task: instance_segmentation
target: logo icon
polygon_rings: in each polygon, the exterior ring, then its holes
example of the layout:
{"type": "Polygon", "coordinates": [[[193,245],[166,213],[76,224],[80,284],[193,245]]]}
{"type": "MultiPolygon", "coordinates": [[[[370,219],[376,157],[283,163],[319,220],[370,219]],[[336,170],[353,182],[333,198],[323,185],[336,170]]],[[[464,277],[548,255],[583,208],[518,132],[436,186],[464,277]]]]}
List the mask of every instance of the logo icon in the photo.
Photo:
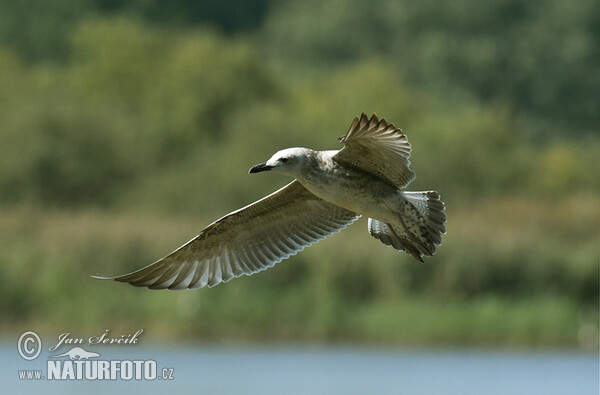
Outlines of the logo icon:
{"type": "Polygon", "coordinates": [[[68,351],[62,354],[50,356],[48,357],[53,358],[59,358],[65,356],[69,357],[70,360],[87,360],[90,358],[100,357],[101,355],[99,353],[86,351],[86,350],[80,347],[73,347],[68,351]]]}
{"type": "Polygon", "coordinates": [[[38,334],[32,331],[28,331],[23,333],[20,337],[18,341],[17,348],[20,355],[23,359],[30,361],[36,359],[39,355],[41,351],[42,345],[41,339],[38,334]],[[29,345],[29,343],[35,343],[31,348],[29,345]]]}

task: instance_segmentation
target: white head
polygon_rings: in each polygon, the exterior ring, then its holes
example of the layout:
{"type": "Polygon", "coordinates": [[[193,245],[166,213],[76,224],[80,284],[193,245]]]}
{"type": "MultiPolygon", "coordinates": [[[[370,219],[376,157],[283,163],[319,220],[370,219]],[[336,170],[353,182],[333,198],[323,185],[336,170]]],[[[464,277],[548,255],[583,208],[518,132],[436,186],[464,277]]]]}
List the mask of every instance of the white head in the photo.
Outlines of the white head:
{"type": "Polygon", "coordinates": [[[272,171],[281,174],[288,175],[294,177],[299,174],[304,164],[308,162],[309,156],[312,150],[305,148],[295,147],[297,148],[289,148],[277,152],[266,162],[255,165],[249,171],[249,173],[255,173],[265,171],[272,171]]]}

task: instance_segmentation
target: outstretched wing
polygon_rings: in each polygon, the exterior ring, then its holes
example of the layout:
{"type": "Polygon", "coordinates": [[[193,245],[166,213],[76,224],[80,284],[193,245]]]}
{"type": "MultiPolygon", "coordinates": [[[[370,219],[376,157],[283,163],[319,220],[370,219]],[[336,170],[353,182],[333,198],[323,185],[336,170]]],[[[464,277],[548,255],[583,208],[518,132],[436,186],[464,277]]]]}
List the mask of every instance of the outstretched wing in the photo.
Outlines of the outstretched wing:
{"type": "Polygon", "coordinates": [[[167,256],[146,267],[132,273],[112,278],[102,277],[97,278],[111,279],[153,289],[194,289],[206,286],[212,287],[242,275],[250,275],[268,268],[311,245],[341,230],[359,218],[358,214],[322,200],[305,189],[298,181],[295,180],[286,186],[258,201],[227,215],[208,226],[196,237],[167,256]]]}
{"type": "Polygon", "coordinates": [[[415,173],[410,167],[411,146],[407,138],[400,129],[389,123],[384,119],[379,120],[375,113],[370,119],[363,112],[360,118],[356,117],[347,133],[339,139],[345,146],[334,156],[334,160],[363,170],[391,183],[399,188],[407,186],[415,177],[415,173]]]}

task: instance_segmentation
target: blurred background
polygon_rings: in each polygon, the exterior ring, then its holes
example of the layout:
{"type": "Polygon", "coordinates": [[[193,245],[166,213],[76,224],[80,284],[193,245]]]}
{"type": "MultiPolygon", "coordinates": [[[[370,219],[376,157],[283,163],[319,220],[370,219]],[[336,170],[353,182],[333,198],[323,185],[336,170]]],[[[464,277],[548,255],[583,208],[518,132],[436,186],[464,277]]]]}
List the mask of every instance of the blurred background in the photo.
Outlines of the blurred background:
{"type": "Polygon", "coordinates": [[[30,328],[54,336],[65,331],[85,335],[103,328],[129,333],[143,327],[147,336],[162,342],[208,342],[212,344],[360,344],[372,346],[598,350],[598,326],[600,190],[600,24],[600,3],[593,0],[570,2],[549,0],[373,1],[175,0],[55,0],[51,2],[0,1],[0,294],[1,334],[6,338],[30,328]],[[334,149],[355,115],[376,112],[403,129],[413,146],[412,164],[418,176],[409,189],[438,189],[447,205],[448,232],[436,256],[421,264],[368,236],[365,220],[263,273],[201,291],[154,291],[90,279],[91,274],[118,275],[145,266],[187,241],[213,220],[261,197],[289,181],[277,175],[247,176],[247,170],[279,149],[292,146],[334,149]]]}

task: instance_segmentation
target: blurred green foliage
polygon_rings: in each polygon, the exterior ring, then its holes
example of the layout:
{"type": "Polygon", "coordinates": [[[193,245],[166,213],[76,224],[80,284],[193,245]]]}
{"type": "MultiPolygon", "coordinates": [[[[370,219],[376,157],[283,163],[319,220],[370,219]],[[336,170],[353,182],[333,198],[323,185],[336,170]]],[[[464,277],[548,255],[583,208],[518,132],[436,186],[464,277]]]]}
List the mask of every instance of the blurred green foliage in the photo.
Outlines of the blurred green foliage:
{"type": "Polygon", "coordinates": [[[598,90],[598,29],[591,23],[599,7],[587,0],[571,6],[557,2],[494,1],[488,2],[279,2],[268,8],[265,1],[248,2],[253,11],[246,25],[227,13],[205,11],[206,3],[178,1],[170,8],[153,1],[60,1],[36,6],[28,2],[0,2],[0,242],[1,311],[7,331],[26,324],[51,332],[69,322],[69,330],[142,326],[153,334],[211,339],[292,340],[356,340],[420,344],[463,343],[598,346],[589,335],[598,332],[598,225],[600,221],[598,90]],[[421,265],[370,238],[363,222],[264,273],[199,292],[154,292],[88,279],[89,273],[119,274],[144,266],[187,240],[214,219],[271,192],[289,180],[271,175],[247,176],[247,169],[285,146],[333,149],[355,115],[375,112],[402,127],[413,145],[412,165],[418,176],[409,189],[437,189],[448,206],[448,233],[437,256],[421,265]]]}
{"type": "Polygon", "coordinates": [[[345,0],[284,1],[267,20],[262,37],[272,57],[287,59],[286,66],[292,63],[331,65],[354,61],[357,57],[386,56],[412,85],[433,90],[441,95],[474,97],[483,101],[507,106],[520,117],[531,133],[541,138],[549,132],[563,132],[566,126],[570,133],[596,133],[600,124],[600,33],[597,22],[600,15],[600,5],[595,0],[582,0],[572,3],[553,0],[533,1],[514,0],[406,1],[384,0],[375,1],[345,0]]]}

